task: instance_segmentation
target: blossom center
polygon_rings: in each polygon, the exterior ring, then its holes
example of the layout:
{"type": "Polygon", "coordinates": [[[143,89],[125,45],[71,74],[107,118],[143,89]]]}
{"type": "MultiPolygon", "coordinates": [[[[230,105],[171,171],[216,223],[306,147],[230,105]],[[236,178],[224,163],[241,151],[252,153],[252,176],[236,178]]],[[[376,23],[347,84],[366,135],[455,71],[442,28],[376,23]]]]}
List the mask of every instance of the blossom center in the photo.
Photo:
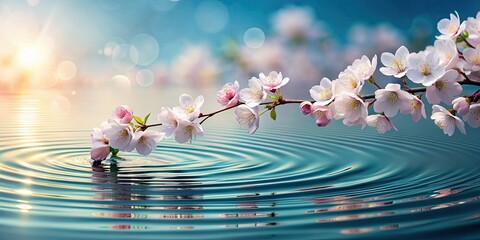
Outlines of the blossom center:
{"type": "Polygon", "coordinates": [[[425,63],[420,65],[420,69],[423,75],[425,76],[429,76],[431,73],[431,69],[429,65],[425,63]]]}
{"type": "Polygon", "coordinates": [[[446,83],[443,81],[437,81],[435,84],[436,89],[440,91],[445,90],[446,88],[446,83]]]}
{"type": "Polygon", "coordinates": [[[454,34],[458,31],[458,27],[457,26],[453,24],[449,24],[448,29],[449,32],[453,34],[454,34]]]}
{"type": "Polygon", "coordinates": [[[475,55],[472,60],[472,63],[476,65],[480,65],[480,57],[477,55],[475,55]]]}
{"type": "Polygon", "coordinates": [[[188,113],[193,113],[195,110],[195,108],[193,107],[189,107],[187,110],[188,113]]]}
{"type": "Polygon", "coordinates": [[[392,67],[398,72],[402,72],[404,70],[404,66],[399,59],[395,58],[392,63],[392,67]]]}
{"type": "Polygon", "coordinates": [[[319,97],[322,99],[330,99],[332,97],[332,93],[329,89],[325,88],[321,88],[320,92],[319,93],[319,97]]]}
{"type": "Polygon", "coordinates": [[[355,100],[356,101],[352,101],[351,104],[351,109],[353,110],[357,110],[359,107],[360,106],[360,102],[355,100]]]}
{"type": "Polygon", "coordinates": [[[445,127],[444,123],[443,122],[439,120],[435,120],[435,124],[441,129],[444,129],[445,127]]]}
{"type": "Polygon", "coordinates": [[[414,100],[412,101],[411,102],[411,109],[415,111],[419,110],[421,106],[421,103],[418,102],[414,100]]]}
{"type": "Polygon", "coordinates": [[[398,96],[395,92],[391,92],[389,95],[389,100],[393,103],[394,103],[398,100],[398,96]]]}

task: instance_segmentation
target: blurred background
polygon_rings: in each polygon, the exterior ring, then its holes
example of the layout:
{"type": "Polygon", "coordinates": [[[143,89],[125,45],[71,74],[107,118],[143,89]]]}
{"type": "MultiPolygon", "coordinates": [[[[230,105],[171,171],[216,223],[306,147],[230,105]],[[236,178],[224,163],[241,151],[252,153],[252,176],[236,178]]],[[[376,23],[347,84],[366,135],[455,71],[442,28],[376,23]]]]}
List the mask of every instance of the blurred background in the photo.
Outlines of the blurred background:
{"type": "Polygon", "coordinates": [[[0,94],[14,94],[43,89],[54,89],[63,93],[67,98],[83,90],[94,91],[110,90],[126,94],[136,89],[194,88],[198,89],[215,88],[229,81],[239,80],[241,86],[246,86],[247,80],[260,72],[279,71],[292,79],[286,90],[292,95],[308,97],[307,90],[325,76],[333,78],[356,58],[365,54],[369,57],[387,51],[393,52],[403,44],[413,51],[417,51],[432,43],[437,32],[436,23],[443,18],[448,18],[450,13],[458,11],[462,20],[475,15],[480,8],[480,2],[476,1],[388,1],[379,0],[363,1],[278,1],[158,0],[150,1],[106,0],[102,1],[44,0],[1,0],[0,8],[0,94]]]}

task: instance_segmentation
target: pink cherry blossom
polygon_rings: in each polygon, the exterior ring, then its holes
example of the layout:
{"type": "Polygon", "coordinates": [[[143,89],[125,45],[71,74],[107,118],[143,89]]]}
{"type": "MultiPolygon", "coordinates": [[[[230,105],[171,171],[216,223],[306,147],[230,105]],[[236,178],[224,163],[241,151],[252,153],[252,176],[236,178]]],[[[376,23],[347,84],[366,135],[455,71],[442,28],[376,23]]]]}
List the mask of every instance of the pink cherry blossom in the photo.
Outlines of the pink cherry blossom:
{"type": "Polygon", "coordinates": [[[416,122],[418,122],[422,117],[426,119],[426,114],[425,107],[423,103],[419,98],[414,95],[410,94],[409,99],[408,101],[404,101],[400,107],[400,112],[403,114],[411,114],[412,116],[412,120],[416,122]]]}
{"type": "Polygon", "coordinates": [[[312,111],[310,114],[310,116],[316,120],[316,122],[317,126],[322,127],[326,126],[331,122],[333,114],[330,108],[326,106],[320,105],[322,104],[315,103],[314,105],[313,103],[312,111]]]}
{"type": "Polygon", "coordinates": [[[464,97],[458,97],[452,101],[453,107],[454,110],[461,115],[465,115],[468,113],[470,105],[470,100],[464,97]]]}
{"type": "Polygon", "coordinates": [[[108,124],[103,130],[103,132],[108,139],[111,147],[124,151],[128,148],[130,143],[134,136],[134,133],[132,127],[128,124],[122,124],[116,121],[112,120],[110,120],[108,124]]]}
{"type": "Polygon", "coordinates": [[[271,71],[268,76],[266,76],[262,73],[259,74],[259,78],[262,83],[264,89],[268,91],[274,92],[289,82],[289,78],[283,78],[282,73],[278,73],[274,71],[271,71]]]}
{"type": "Polygon", "coordinates": [[[426,88],[426,97],[429,103],[433,104],[437,104],[443,102],[449,104],[462,92],[462,88],[460,84],[456,81],[459,75],[456,70],[448,70],[445,74],[432,85],[431,85],[426,88]]]}
{"type": "Polygon", "coordinates": [[[396,115],[400,109],[401,105],[405,102],[410,100],[410,94],[405,91],[401,90],[401,86],[399,84],[395,84],[389,83],[384,89],[380,89],[375,91],[375,96],[376,100],[374,104],[374,108],[375,112],[379,113],[383,112],[387,117],[392,117],[396,115]]]}
{"type": "Polygon", "coordinates": [[[393,123],[389,118],[385,116],[380,114],[375,114],[377,115],[371,115],[367,117],[366,121],[369,126],[374,127],[375,127],[380,134],[383,134],[393,128],[394,129],[397,131],[398,131],[394,124],[393,123]]]}
{"type": "Polygon", "coordinates": [[[217,102],[221,104],[222,106],[229,107],[234,106],[238,103],[239,99],[239,85],[238,81],[234,81],[234,83],[229,83],[225,84],[221,90],[217,92],[217,102]]]}
{"type": "Polygon", "coordinates": [[[91,137],[91,141],[92,143],[90,155],[91,155],[91,159],[95,161],[105,160],[108,156],[110,153],[109,139],[105,137],[102,130],[99,128],[94,128],[94,132],[92,132],[91,137]]]}
{"type": "Polygon", "coordinates": [[[455,127],[457,127],[463,134],[467,134],[464,127],[464,123],[461,119],[454,115],[443,107],[438,105],[433,105],[432,108],[433,112],[432,113],[431,118],[439,128],[443,130],[444,133],[450,136],[454,135],[455,127]]]}
{"type": "Polygon", "coordinates": [[[116,120],[120,123],[125,124],[131,123],[130,122],[133,118],[133,113],[131,109],[127,106],[125,105],[121,105],[117,107],[113,113],[112,119],[116,120]]]}
{"type": "Polygon", "coordinates": [[[468,112],[464,117],[464,120],[466,120],[470,126],[474,128],[478,128],[480,125],[480,103],[476,103],[471,105],[470,106],[468,112]]]}
{"type": "Polygon", "coordinates": [[[300,104],[299,108],[302,113],[302,114],[306,115],[311,113],[312,109],[312,103],[309,101],[305,101],[300,104]]]}

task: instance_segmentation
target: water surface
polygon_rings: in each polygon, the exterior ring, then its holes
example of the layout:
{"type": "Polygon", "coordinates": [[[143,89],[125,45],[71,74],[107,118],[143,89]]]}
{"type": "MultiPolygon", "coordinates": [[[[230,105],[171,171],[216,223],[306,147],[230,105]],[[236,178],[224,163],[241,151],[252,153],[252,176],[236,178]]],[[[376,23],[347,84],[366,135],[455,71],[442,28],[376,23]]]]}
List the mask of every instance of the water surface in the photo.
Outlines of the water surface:
{"type": "MultiPolygon", "coordinates": [[[[106,93],[94,95],[86,92],[58,93],[44,93],[0,97],[0,107],[3,118],[0,128],[0,232],[2,239],[270,239],[409,238],[423,239],[462,238],[471,239],[480,238],[480,185],[479,130],[468,128],[468,135],[445,136],[429,119],[415,124],[406,116],[395,118],[400,131],[379,135],[372,129],[348,128],[337,122],[327,128],[318,128],[311,119],[298,114],[297,106],[286,106],[279,111],[278,122],[262,117],[261,127],[255,135],[249,135],[246,129],[238,127],[231,112],[208,120],[204,125],[205,137],[197,139],[193,144],[178,144],[173,139],[160,142],[156,151],[146,158],[134,153],[124,154],[104,165],[92,167],[89,162],[90,130],[109,116],[117,104],[130,104],[138,114],[156,113],[161,106],[174,105],[179,92],[148,92],[130,93],[128,97],[106,93]]],[[[207,111],[218,108],[213,98],[207,98],[207,111]]]]}

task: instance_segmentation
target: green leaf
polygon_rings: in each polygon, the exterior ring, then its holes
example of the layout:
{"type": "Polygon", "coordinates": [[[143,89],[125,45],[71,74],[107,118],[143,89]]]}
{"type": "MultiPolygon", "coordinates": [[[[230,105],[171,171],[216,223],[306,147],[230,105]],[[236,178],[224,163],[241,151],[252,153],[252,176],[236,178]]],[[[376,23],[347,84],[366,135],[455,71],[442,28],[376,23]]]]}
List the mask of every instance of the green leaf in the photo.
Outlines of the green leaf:
{"type": "Polygon", "coordinates": [[[141,118],[137,116],[133,116],[134,119],[138,124],[143,125],[144,125],[144,122],[141,118]]]}
{"type": "Polygon", "coordinates": [[[278,97],[274,95],[267,95],[268,97],[274,101],[277,101],[278,99],[278,97]]]}
{"type": "Polygon", "coordinates": [[[110,152],[112,153],[112,157],[116,157],[119,152],[119,149],[117,149],[110,147],[110,152]]]}
{"type": "Polygon", "coordinates": [[[271,119],[275,121],[277,117],[276,111],[275,108],[273,108],[270,113],[270,117],[273,118],[271,119]]]}
{"type": "Polygon", "coordinates": [[[146,124],[151,114],[150,112],[148,115],[146,115],[143,121],[144,121],[144,124],[146,124]]]}

